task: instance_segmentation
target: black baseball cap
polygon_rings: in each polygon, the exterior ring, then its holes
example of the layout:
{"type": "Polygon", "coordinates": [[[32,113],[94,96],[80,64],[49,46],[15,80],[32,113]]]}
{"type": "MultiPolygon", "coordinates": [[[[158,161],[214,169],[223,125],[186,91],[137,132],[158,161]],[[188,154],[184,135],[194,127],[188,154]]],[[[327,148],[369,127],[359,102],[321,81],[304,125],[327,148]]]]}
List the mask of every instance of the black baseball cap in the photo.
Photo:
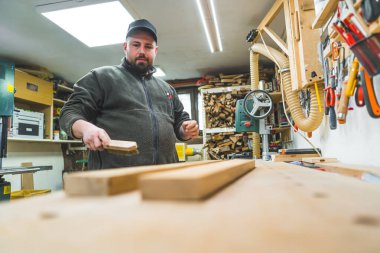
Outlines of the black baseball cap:
{"type": "Polygon", "coordinates": [[[146,31],[152,35],[156,43],[157,43],[157,40],[156,29],[148,20],[144,19],[139,19],[141,20],[137,20],[129,24],[128,31],[126,37],[128,37],[132,35],[132,33],[138,30],[146,31]]]}

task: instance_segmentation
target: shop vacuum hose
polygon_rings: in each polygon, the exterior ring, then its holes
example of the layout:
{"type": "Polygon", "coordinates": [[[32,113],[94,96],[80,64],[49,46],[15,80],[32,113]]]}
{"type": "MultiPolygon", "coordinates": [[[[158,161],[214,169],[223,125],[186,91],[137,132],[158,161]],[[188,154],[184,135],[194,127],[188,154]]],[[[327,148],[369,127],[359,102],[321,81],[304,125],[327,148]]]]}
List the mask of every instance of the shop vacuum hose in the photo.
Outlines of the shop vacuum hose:
{"type": "MultiPolygon", "coordinates": [[[[256,90],[258,89],[259,79],[259,69],[258,65],[259,55],[251,52],[250,55],[250,68],[251,86],[251,90],[256,90]]],[[[259,133],[253,132],[252,135],[253,133],[252,139],[253,137],[252,151],[253,157],[258,158],[256,159],[260,158],[261,154],[260,149],[260,137],[259,133]]]]}
{"type": "MultiPolygon", "coordinates": [[[[250,46],[250,60],[251,88],[253,90],[258,89],[259,73],[258,69],[259,65],[258,60],[258,54],[262,54],[273,61],[277,64],[282,74],[282,83],[285,94],[286,103],[288,104],[292,118],[299,129],[305,132],[311,132],[317,129],[320,125],[324,116],[323,111],[321,113],[319,110],[317,97],[315,88],[310,86],[310,111],[308,116],[305,116],[301,106],[300,100],[298,95],[298,91],[293,91],[292,88],[291,78],[289,66],[289,61],[286,56],[277,50],[259,43],[250,46]]],[[[318,85],[318,90],[319,94],[324,94],[323,86],[318,85]]]]}

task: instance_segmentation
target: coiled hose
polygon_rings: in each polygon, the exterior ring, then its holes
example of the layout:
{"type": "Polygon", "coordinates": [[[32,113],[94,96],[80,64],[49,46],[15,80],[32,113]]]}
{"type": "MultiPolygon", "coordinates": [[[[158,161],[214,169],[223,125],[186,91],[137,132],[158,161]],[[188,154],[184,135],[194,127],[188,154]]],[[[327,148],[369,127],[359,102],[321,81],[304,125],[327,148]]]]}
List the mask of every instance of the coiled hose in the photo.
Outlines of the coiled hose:
{"type": "MultiPolygon", "coordinates": [[[[295,123],[299,129],[305,132],[311,132],[317,129],[320,125],[324,116],[323,111],[319,112],[318,101],[315,88],[310,87],[310,111],[308,116],[305,115],[302,109],[299,97],[297,91],[293,91],[292,88],[291,77],[289,69],[289,59],[277,50],[259,43],[250,46],[250,59],[251,85],[252,89],[257,89],[259,76],[258,73],[258,54],[262,54],[276,63],[282,73],[282,84],[284,89],[286,101],[290,110],[291,115],[295,123]]],[[[319,94],[324,94],[323,86],[318,85],[318,90],[319,94]]]]}
{"type": "MultiPolygon", "coordinates": [[[[259,61],[259,55],[256,53],[251,52],[250,55],[250,67],[251,87],[251,91],[256,90],[258,89],[259,79],[259,65],[258,67],[259,61]]],[[[252,153],[254,158],[260,158],[261,154],[260,149],[260,137],[259,133],[253,132],[253,137],[252,135],[253,140],[252,147],[252,153]]]]}

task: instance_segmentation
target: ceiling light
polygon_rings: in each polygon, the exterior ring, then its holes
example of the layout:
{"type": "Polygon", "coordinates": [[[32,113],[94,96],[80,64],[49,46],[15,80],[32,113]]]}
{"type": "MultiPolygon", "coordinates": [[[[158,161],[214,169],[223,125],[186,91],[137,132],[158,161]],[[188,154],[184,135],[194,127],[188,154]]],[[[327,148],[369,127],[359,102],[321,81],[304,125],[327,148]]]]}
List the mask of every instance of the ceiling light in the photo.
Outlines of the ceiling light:
{"type": "Polygon", "coordinates": [[[205,31],[210,50],[213,54],[215,52],[219,52],[223,51],[217,19],[215,7],[214,0],[196,0],[198,9],[200,14],[202,23],[205,31]]]}
{"type": "Polygon", "coordinates": [[[156,70],[156,71],[153,75],[153,76],[158,77],[166,76],[165,72],[159,67],[155,66],[156,70]]]}
{"type": "Polygon", "coordinates": [[[42,12],[42,14],[70,34],[85,44],[90,47],[102,46],[107,45],[123,43],[125,40],[128,24],[135,20],[132,17],[118,0],[112,2],[102,3],[52,11],[46,12],[42,12]]]}

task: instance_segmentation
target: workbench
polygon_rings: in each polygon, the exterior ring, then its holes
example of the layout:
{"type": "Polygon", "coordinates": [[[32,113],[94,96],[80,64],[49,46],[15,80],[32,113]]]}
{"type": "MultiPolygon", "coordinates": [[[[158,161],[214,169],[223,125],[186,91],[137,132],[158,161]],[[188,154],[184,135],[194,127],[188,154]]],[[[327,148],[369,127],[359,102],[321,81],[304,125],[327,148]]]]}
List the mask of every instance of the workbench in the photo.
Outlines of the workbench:
{"type": "Polygon", "coordinates": [[[226,253],[239,252],[307,253],[320,252],[327,253],[380,252],[380,185],[364,182],[352,177],[300,167],[291,164],[256,161],[256,168],[206,200],[200,201],[154,201],[142,200],[139,191],[105,197],[67,197],[64,192],[58,192],[47,195],[0,205],[0,224],[1,228],[0,245],[1,252],[23,253],[28,252],[48,253],[89,252],[93,253],[104,252],[163,252],[168,253],[205,252],[226,253]]]}

